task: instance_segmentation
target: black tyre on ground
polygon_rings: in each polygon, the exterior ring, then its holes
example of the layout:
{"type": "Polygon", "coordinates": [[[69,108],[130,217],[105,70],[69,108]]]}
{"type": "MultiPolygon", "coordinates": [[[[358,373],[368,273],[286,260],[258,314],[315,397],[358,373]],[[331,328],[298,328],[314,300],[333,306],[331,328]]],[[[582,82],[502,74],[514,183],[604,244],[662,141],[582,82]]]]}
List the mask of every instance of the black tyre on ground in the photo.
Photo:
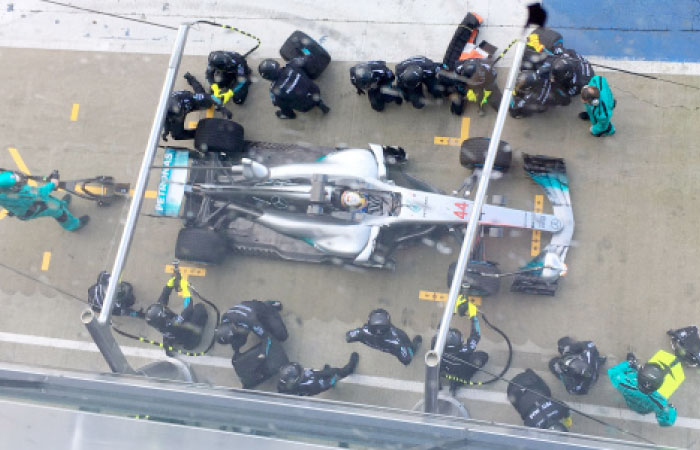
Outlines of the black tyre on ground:
{"type": "MultiPolygon", "coordinates": [[[[462,166],[469,169],[473,169],[483,167],[487,155],[490,138],[480,137],[468,139],[462,142],[460,153],[460,162],[462,166]]],[[[507,172],[511,164],[512,158],[512,148],[506,141],[500,141],[497,152],[496,158],[494,164],[494,168],[502,172],[507,172]]]]}
{"type": "Polygon", "coordinates": [[[205,228],[187,227],[180,230],[176,243],[175,256],[178,259],[205,264],[217,264],[221,263],[228,253],[228,246],[225,238],[215,231],[205,228]]]}
{"type": "MultiPolygon", "coordinates": [[[[475,296],[485,296],[494,295],[498,293],[500,285],[500,279],[483,275],[481,274],[499,274],[500,271],[495,263],[484,261],[470,261],[467,266],[463,280],[463,286],[467,285],[470,287],[461,289],[463,294],[475,296]]],[[[449,266],[448,272],[447,283],[449,289],[453,280],[456,267],[456,261],[449,266]]]]}
{"type": "Polygon", "coordinates": [[[311,79],[315,79],[319,77],[331,61],[331,57],[325,49],[318,43],[306,34],[298,30],[293,32],[280,49],[280,54],[285,61],[289,61],[295,58],[304,57],[304,69],[311,79]]]}
{"type": "Polygon", "coordinates": [[[231,120],[215,118],[200,119],[197,126],[194,143],[196,149],[203,152],[217,152],[229,154],[239,154],[244,152],[244,130],[241,125],[231,120]]]}

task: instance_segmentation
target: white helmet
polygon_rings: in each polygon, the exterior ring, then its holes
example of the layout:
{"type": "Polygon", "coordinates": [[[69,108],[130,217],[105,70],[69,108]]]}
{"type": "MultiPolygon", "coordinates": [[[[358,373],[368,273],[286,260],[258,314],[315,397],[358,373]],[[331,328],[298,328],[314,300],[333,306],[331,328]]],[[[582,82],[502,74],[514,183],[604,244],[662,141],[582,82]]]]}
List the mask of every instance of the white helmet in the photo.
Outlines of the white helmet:
{"type": "Polygon", "coordinates": [[[341,205],[344,207],[359,209],[364,207],[367,205],[367,201],[365,197],[361,193],[357,191],[351,191],[347,190],[349,191],[344,191],[341,195],[341,205]]]}

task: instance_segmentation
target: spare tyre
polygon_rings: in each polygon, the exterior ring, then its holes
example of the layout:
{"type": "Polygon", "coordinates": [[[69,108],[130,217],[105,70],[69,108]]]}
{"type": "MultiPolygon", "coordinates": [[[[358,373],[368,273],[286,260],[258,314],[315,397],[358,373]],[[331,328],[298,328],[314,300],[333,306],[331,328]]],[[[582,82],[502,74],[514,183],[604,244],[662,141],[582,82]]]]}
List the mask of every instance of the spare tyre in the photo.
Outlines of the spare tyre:
{"type": "MultiPolygon", "coordinates": [[[[500,271],[495,263],[486,261],[469,261],[463,279],[461,293],[466,295],[477,296],[486,296],[498,294],[501,279],[482,274],[500,274],[500,271]]],[[[448,269],[447,285],[450,289],[453,280],[457,262],[453,262],[448,269]]]]}
{"type": "Polygon", "coordinates": [[[196,149],[202,152],[215,152],[236,155],[244,152],[244,130],[241,125],[231,120],[216,118],[209,118],[205,119],[201,119],[198,123],[195,135],[194,144],[196,149]]]}
{"type": "Polygon", "coordinates": [[[184,227],[178,234],[175,251],[175,258],[182,260],[204,264],[218,264],[222,262],[226,256],[228,251],[228,247],[226,239],[218,232],[206,228],[188,227],[184,227]]]}
{"type": "MultiPolygon", "coordinates": [[[[480,168],[484,166],[490,141],[490,138],[482,137],[468,139],[462,142],[460,153],[460,162],[463,167],[470,169],[480,168]]],[[[494,163],[494,168],[504,173],[508,171],[512,161],[512,148],[506,141],[500,141],[494,163]]]]}
{"type": "Polygon", "coordinates": [[[454,70],[455,66],[468,42],[474,43],[478,35],[479,28],[481,24],[481,18],[470,12],[465,17],[457,28],[448,46],[443,59],[443,64],[446,65],[449,70],[454,70]]]}
{"type": "Polygon", "coordinates": [[[331,61],[331,56],[322,46],[309,36],[301,31],[295,30],[284,43],[280,49],[280,54],[285,61],[289,61],[295,58],[303,58],[304,61],[303,68],[307,74],[311,79],[315,79],[319,77],[331,61]]]}

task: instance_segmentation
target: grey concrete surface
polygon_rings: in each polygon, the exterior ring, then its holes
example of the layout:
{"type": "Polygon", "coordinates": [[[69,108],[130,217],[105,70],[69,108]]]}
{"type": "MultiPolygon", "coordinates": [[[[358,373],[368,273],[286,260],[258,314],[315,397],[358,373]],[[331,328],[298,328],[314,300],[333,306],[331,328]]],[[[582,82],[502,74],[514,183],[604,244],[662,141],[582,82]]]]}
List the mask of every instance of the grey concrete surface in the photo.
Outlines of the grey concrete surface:
{"type": "MultiPolygon", "coordinates": [[[[491,184],[490,194],[506,194],[509,206],[531,210],[534,196],[543,192],[522,173],[521,152],[560,156],[567,160],[576,225],[575,244],[567,258],[570,270],[554,298],[511,294],[506,281],[498,297],[484,299],[483,312],[511,338],[515,352],[510,376],[529,366],[545,377],[557,399],[625,409],[622,398],[615,393],[604,374],[586,398],[571,397],[547,370],[546,363],[555,353],[557,339],[563,335],[595,340],[611,367],[632,350],[643,360],[661,348],[669,350],[665,330],[698,322],[700,291],[694,276],[700,248],[696,228],[699,187],[696,173],[700,94],[696,91],[614,73],[608,77],[619,103],[613,119],[618,132],[611,138],[593,138],[576,115],[582,108],[578,103],[523,120],[508,119],[504,135],[517,152],[511,174],[491,184]]],[[[46,174],[56,167],[64,179],[105,174],[134,183],[150,127],[168,58],[161,55],[0,49],[0,79],[4,80],[6,108],[0,110],[0,167],[16,167],[6,148],[16,147],[33,174],[46,174]],[[78,122],[69,121],[72,103],[80,103],[78,122]]],[[[390,356],[344,340],[344,332],[362,324],[370,310],[379,306],[389,309],[396,324],[429,342],[441,316],[442,303],[418,300],[418,290],[446,291],[446,270],[460,246],[447,240],[454,253],[444,256],[428,243],[399,250],[395,272],[294,263],[231,255],[221,267],[207,267],[206,277],[190,281],[222,310],[249,298],[282,300],[291,338],[284,344],[291,358],[309,367],[344,364],[351,350],[361,353],[358,374],[422,382],[424,345],[408,368],[390,356]]],[[[267,81],[257,79],[244,106],[231,105],[235,120],[244,125],[247,139],[358,146],[371,142],[404,146],[410,157],[409,170],[448,192],[458,186],[467,173],[458,163],[458,148],[433,145],[433,136],[460,136],[460,120],[450,114],[447,104],[430,105],[423,110],[389,105],[382,115],[371,110],[365,97],[357,97],[348,81],[348,63],[333,63],[318,81],[331,113],[310,112],[293,121],[278,121],[269,102],[267,81]]],[[[98,272],[111,266],[128,204],[125,200],[106,208],[75,198],[72,208],[77,214],[91,214],[92,222],[79,233],[66,233],[48,218],[24,223],[10,217],[0,220],[2,263],[84,299],[98,272]],[[41,272],[42,253],[52,251],[50,270],[41,272]]],[[[82,303],[0,267],[0,297],[5,308],[0,323],[1,332],[90,341],[79,319],[82,303]]],[[[154,302],[167,278],[163,269],[172,259],[179,221],[141,217],[123,279],[134,283],[139,307],[154,302]]],[[[108,369],[97,353],[2,342],[0,360],[104,371],[108,369]]],[[[342,383],[325,397],[354,402],[412,408],[420,394],[342,383]]],[[[505,238],[488,243],[491,256],[507,271],[529,260],[530,232],[509,232],[505,238]]],[[[678,427],[663,430],[651,423],[612,421],[661,444],[696,447],[700,431],[678,427]]],[[[686,369],[686,381],[672,399],[682,417],[700,419],[698,373],[686,369]]],[[[519,424],[515,411],[507,404],[466,400],[473,418],[519,424]]],[[[481,347],[490,353],[489,369],[498,372],[508,357],[501,337],[484,325],[481,347]]],[[[196,372],[215,384],[239,386],[232,369],[199,365],[196,372]]],[[[580,417],[574,417],[574,431],[618,438],[630,438],[580,417]]],[[[469,108],[470,136],[488,135],[496,117],[492,110],[483,119],[469,108]]],[[[158,340],[158,334],[136,319],[115,318],[115,324],[128,331],[158,340]]],[[[205,57],[185,57],[182,69],[203,78],[205,57]]],[[[210,355],[230,359],[231,349],[215,346],[210,355]]],[[[479,388],[504,393],[503,382],[479,388]]],[[[466,333],[467,322],[457,317],[454,322],[466,333]]],[[[118,337],[123,345],[150,347],[118,337]]],[[[154,200],[146,200],[144,212],[153,212],[154,200]]],[[[677,77],[680,81],[698,84],[696,77],[677,77]]],[[[136,367],[147,359],[129,357],[136,367]]]]}

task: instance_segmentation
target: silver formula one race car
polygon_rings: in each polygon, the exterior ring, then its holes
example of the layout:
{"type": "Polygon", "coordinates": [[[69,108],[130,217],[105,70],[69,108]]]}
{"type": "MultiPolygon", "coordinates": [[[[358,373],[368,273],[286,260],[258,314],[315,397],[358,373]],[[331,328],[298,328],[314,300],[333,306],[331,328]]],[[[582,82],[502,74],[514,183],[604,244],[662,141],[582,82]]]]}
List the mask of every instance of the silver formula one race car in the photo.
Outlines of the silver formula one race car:
{"type": "MultiPolygon", "coordinates": [[[[403,243],[448,230],[458,230],[472,219],[472,202],[464,197],[451,196],[396,168],[407,160],[402,148],[371,144],[366,148],[340,149],[248,141],[243,141],[241,126],[234,124],[236,146],[222,145],[222,138],[195,140],[196,151],[167,147],[156,209],[160,214],[181,216],[186,223],[178,236],[175,254],[178,259],[210,264],[220,263],[230,251],[307,262],[334,262],[366,267],[395,268],[392,253],[403,243]]],[[[574,225],[564,161],[558,158],[524,155],[524,169],[543,188],[553,206],[553,214],[543,214],[486,204],[479,219],[482,226],[530,229],[550,233],[553,237],[542,253],[517,273],[512,290],[553,295],[559,275],[565,272],[564,260],[572,238],[574,225]]],[[[484,295],[495,293],[500,275],[494,263],[473,260],[469,265],[465,281],[470,293],[484,295]]],[[[462,143],[461,164],[477,170],[485,157],[488,139],[476,138],[462,143]]],[[[495,168],[507,170],[512,153],[508,144],[501,142],[495,168]]],[[[223,129],[231,131],[223,119],[204,119],[219,122],[223,129]]]]}

